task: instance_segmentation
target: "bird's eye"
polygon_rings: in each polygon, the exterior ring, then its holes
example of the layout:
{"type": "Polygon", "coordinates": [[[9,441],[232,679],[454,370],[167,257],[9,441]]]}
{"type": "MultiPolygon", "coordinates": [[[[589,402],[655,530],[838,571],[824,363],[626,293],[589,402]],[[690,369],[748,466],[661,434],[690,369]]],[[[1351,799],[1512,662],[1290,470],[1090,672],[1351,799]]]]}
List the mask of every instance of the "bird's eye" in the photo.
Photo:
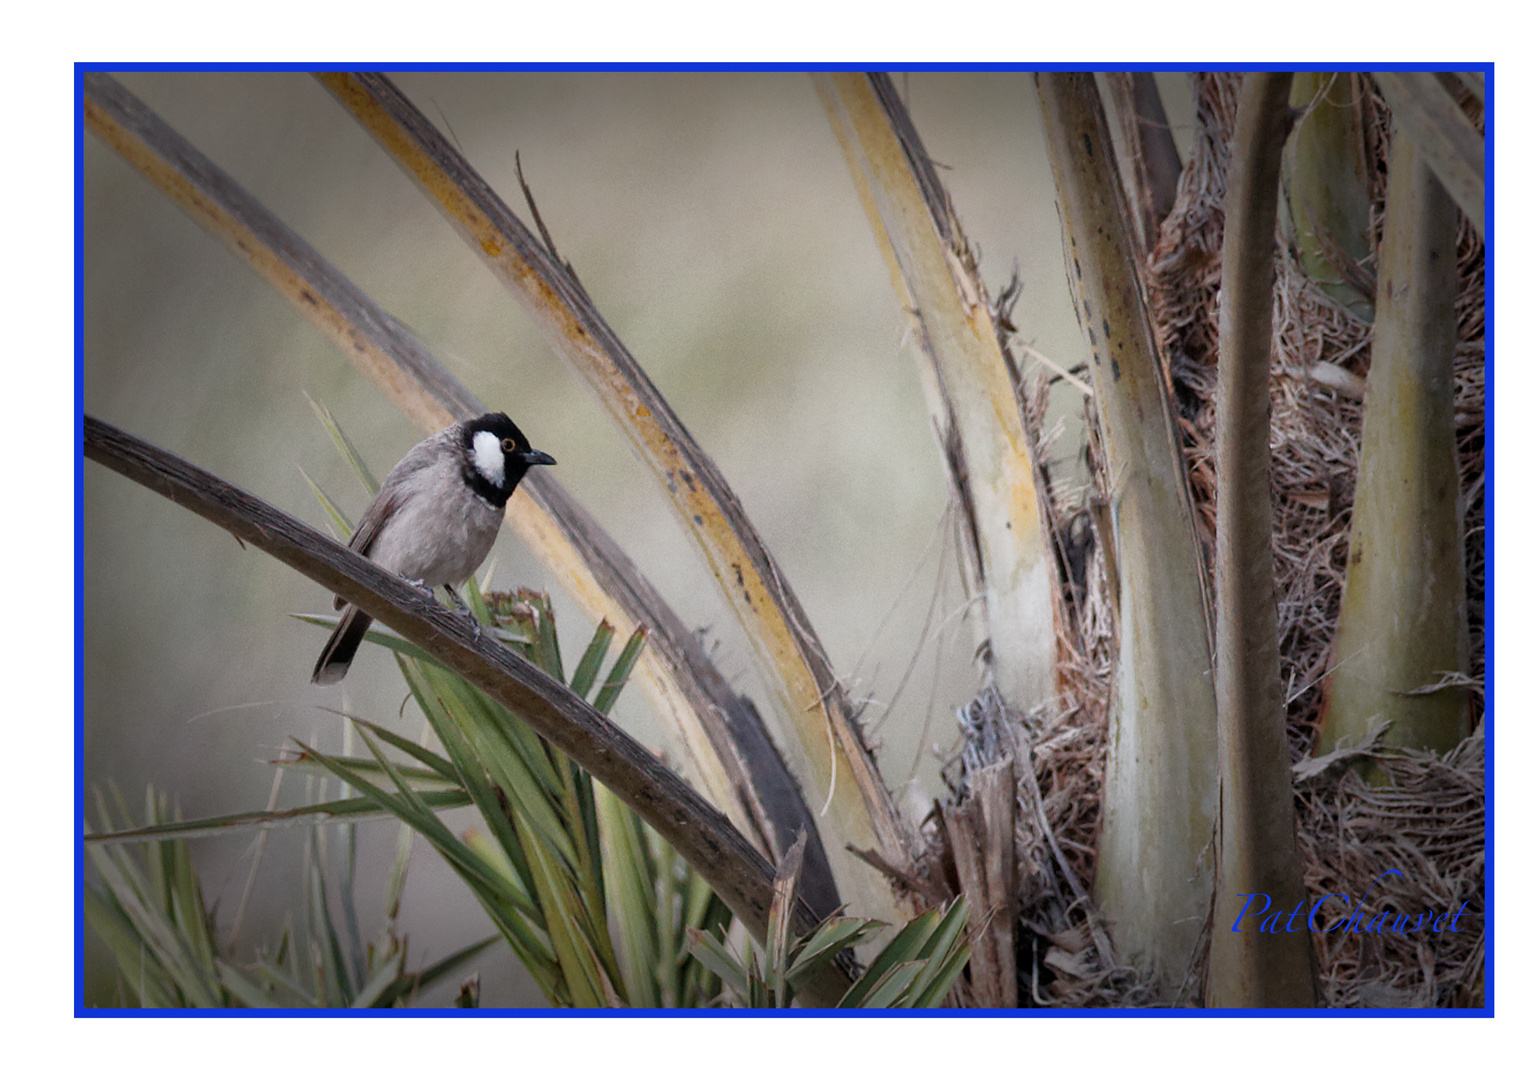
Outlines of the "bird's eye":
{"type": "Polygon", "coordinates": [[[515,439],[511,437],[505,437],[501,442],[502,449],[506,454],[514,452],[517,446],[515,439]]]}

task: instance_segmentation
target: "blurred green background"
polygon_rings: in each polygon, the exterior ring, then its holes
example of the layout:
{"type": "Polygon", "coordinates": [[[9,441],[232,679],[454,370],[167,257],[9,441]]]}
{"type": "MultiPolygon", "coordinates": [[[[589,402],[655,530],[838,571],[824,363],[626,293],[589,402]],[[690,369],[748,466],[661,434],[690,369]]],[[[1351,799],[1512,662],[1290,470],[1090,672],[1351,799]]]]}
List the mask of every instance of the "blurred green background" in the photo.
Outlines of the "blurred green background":
{"type": "MultiPolygon", "coordinates": [[[[913,774],[936,795],[939,757],[954,748],[954,711],[976,688],[973,648],[945,518],[946,488],[905,329],[881,258],[810,80],[802,73],[403,73],[394,78],[527,221],[513,171],[516,151],[552,236],[604,314],[724,473],[796,590],[877,742],[887,783],[899,793],[913,774]],[[910,664],[907,689],[885,710],[910,664]],[[931,643],[916,650],[931,612],[931,643]]],[[[750,648],[652,477],[640,466],[582,379],[562,365],[486,267],[324,89],[303,73],[120,73],[125,85],[415,332],[466,385],[559,459],[554,474],[614,535],[692,626],[705,627],[722,671],[769,712],[750,648]]],[[[340,689],[311,687],[307,679],[324,634],[287,614],[328,610],[328,596],[301,577],[122,478],[89,464],[84,473],[84,792],[112,780],[136,807],[147,783],[171,794],[188,817],[262,807],[270,795],[272,758],[290,735],[337,747],[336,705],[417,736],[420,722],[386,653],[367,647],[340,689]]],[[[298,470],[305,470],[355,517],[366,500],[314,417],[305,395],[330,407],[380,477],[421,435],[281,297],[88,134],[84,144],[84,403],[87,411],[183,456],[322,528],[327,520],[298,470]]],[[[1085,358],[1063,270],[1054,195],[1028,74],[1009,72],[898,75],[895,82],[944,178],[994,294],[1018,267],[1025,285],[1014,313],[1022,338],[1068,367],[1085,358]]],[[[401,917],[415,966],[492,931],[474,900],[424,844],[417,844],[401,917]]],[[[240,948],[272,940],[297,903],[303,829],[273,834],[240,948]]],[[[494,585],[550,589],[568,653],[582,652],[591,624],[505,529],[494,552],[494,585]]],[[[251,838],[196,842],[206,895],[227,927],[249,874],[251,838]]],[[[395,828],[360,826],[362,932],[376,931],[395,828]]],[[[540,996],[501,947],[481,963],[484,1005],[540,1005],[540,996]]],[[[1161,80],[1169,114],[1184,150],[1192,119],[1184,75],[1161,80]]],[[[94,946],[87,948],[87,1004],[104,1001],[113,975],[94,946]]],[[[628,694],[615,718],[661,748],[639,694],[628,694]]],[[[301,778],[287,778],[283,804],[303,796],[301,778]]]]}

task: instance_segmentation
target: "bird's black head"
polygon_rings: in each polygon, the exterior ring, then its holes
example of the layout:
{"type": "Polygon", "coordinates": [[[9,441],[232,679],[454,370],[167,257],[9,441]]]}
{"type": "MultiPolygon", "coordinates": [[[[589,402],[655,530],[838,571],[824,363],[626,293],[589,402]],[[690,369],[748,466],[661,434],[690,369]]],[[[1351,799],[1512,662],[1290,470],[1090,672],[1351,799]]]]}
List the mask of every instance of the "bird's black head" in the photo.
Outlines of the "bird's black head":
{"type": "Polygon", "coordinates": [[[546,453],[533,449],[517,426],[504,413],[489,413],[467,422],[462,427],[463,453],[463,477],[471,489],[494,506],[503,507],[519,482],[531,466],[555,464],[555,460],[546,453]]]}

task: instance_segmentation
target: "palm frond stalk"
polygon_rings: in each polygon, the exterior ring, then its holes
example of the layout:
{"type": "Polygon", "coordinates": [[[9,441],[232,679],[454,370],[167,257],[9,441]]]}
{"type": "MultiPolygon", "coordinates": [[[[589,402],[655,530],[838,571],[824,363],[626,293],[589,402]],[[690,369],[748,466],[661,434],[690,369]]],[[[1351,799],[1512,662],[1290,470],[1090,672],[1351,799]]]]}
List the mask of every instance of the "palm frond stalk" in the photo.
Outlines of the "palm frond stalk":
{"type": "Polygon", "coordinates": [[[1101,76],[1113,111],[1118,157],[1123,164],[1122,172],[1142,252],[1149,252],[1156,246],[1161,223],[1173,206],[1182,166],[1153,72],[1114,71],[1101,76]]]}
{"type": "Polygon", "coordinates": [[[1116,659],[1109,711],[1109,748],[1095,894],[1122,952],[1176,988],[1187,977],[1208,912],[1214,875],[1202,855],[1210,848],[1217,808],[1217,756],[1204,566],[1177,437],[1139,275],[1139,260],[1098,90],[1091,74],[1045,73],[1035,79],[1064,228],[1066,269],[1074,276],[1078,315],[1092,349],[1091,373],[1104,459],[1100,464],[1117,589],[1116,659]]]}
{"type": "Polygon", "coordinates": [[[811,621],[723,476],[597,309],[568,264],[530,232],[433,124],[383,75],[372,73],[319,74],[320,80],[410,176],[541,326],[554,350],[585,377],[637,453],[651,469],[747,633],[811,771],[807,779],[825,813],[819,816],[838,881],[851,900],[868,911],[890,917],[900,910],[889,881],[846,854],[847,845],[880,853],[895,867],[909,866],[918,841],[900,820],[811,621]]]}
{"type": "Polygon", "coordinates": [[[1361,82],[1355,72],[1301,72],[1294,75],[1290,103],[1301,112],[1285,151],[1284,187],[1291,231],[1304,272],[1332,297],[1368,322],[1373,318],[1371,203],[1373,186],[1363,119],[1361,82]]]}
{"type": "Polygon", "coordinates": [[[1403,72],[1374,72],[1373,76],[1394,116],[1397,126],[1411,140],[1439,183],[1476,229],[1485,230],[1485,147],[1483,138],[1436,73],[1407,71],[1403,72]]]}
{"type": "Polygon", "coordinates": [[[1320,744],[1323,753],[1361,741],[1374,722],[1390,724],[1384,739],[1394,744],[1445,751],[1469,732],[1468,655],[1464,553],[1454,400],[1458,273],[1456,255],[1457,218],[1455,204],[1403,127],[1391,140],[1384,236],[1379,250],[1379,284],[1371,367],[1368,374],[1347,572],[1320,744]]]}
{"type": "Polygon", "coordinates": [[[1233,140],[1223,255],[1215,442],[1217,479],[1215,700],[1217,708],[1220,791],[1216,885],[1206,1003],[1226,1007],[1311,1007],[1314,1002],[1310,939],[1302,933],[1270,933],[1236,924],[1250,897],[1267,896],[1269,909],[1292,913],[1303,907],[1302,865],[1297,845],[1280,665],[1273,570],[1269,398],[1276,227],[1281,150],[1288,132],[1290,75],[1254,73],[1243,84],[1233,140]]]}
{"type": "Polygon", "coordinates": [[[1031,712],[1043,708],[1055,695],[1054,595],[1058,581],[1043,507],[1037,495],[1032,451],[1023,415],[1025,392],[1017,369],[1004,354],[995,316],[955,210],[888,75],[837,73],[815,76],[817,89],[840,143],[916,343],[921,379],[959,520],[968,592],[978,602],[978,649],[1004,698],[1012,707],[1031,712]]]}

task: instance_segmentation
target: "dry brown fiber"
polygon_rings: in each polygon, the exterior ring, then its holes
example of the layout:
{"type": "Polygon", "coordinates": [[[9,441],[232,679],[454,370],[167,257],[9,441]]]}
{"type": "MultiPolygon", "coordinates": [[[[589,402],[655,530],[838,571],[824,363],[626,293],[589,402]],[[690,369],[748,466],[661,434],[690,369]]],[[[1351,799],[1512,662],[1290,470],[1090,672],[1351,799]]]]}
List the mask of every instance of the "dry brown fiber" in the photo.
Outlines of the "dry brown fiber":
{"type": "MultiPolygon", "coordinates": [[[[1315,936],[1322,1000],[1333,1007],[1433,1007],[1483,1004],[1485,814],[1483,734],[1478,732],[1445,756],[1377,747],[1373,753],[1392,785],[1371,788],[1341,761],[1301,779],[1295,788],[1306,884],[1312,898],[1364,888],[1392,868],[1372,891],[1364,910],[1467,911],[1454,932],[1315,936]]],[[[1323,292],[1279,243],[1272,384],[1274,547],[1280,641],[1292,757],[1305,760],[1314,741],[1343,584],[1362,418],[1361,389],[1369,360],[1371,327],[1323,292]]],[[[1217,294],[1229,149],[1240,76],[1193,75],[1198,117],[1195,144],[1146,275],[1158,340],[1178,407],[1180,431],[1207,558],[1212,564],[1214,516],[1213,399],[1217,353],[1217,294]]],[[[1105,758],[1111,622],[1101,568],[1102,550],[1093,550],[1083,605],[1064,612],[1059,709],[1051,719],[1020,718],[1046,816],[1074,872],[1090,889],[1105,758]]],[[[1191,1004],[1198,987],[1154,987],[1146,974],[1109,963],[1107,943],[1097,941],[1085,899],[1074,897],[1038,828],[1019,813],[1019,910],[1033,948],[1026,992],[1034,1004],[1072,1006],[1191,1004]]],[[[1464,492],[1472,684],[1478,691],[1484,679],[1485,260],[1482,239],[1463,221],[1458,244],[1460,283],[1455,389],[1461,488],[1464,492]]],[[[1388,114],[1371,84],[1364,79],[1361,101],[1374,171],[1374,236],[1381,236],[1388,114]]],[[[1055,494],[1049,512],[1059,531],[1087,507],[1088,493],[1055,494]]]]}

